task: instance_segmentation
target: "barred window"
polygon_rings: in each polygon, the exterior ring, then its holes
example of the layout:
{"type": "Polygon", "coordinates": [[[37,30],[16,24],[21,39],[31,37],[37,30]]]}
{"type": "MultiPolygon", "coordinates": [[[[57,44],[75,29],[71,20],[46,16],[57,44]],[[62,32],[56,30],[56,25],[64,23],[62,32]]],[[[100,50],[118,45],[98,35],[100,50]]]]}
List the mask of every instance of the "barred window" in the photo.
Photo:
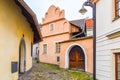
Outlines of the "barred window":
{"type": "Polygon", "coordinates": [[[57,57],[57,62],[60,62],[60,57],[57,57]]]}
{"type": "Polygon", "coordinates": [[[60,53],[60,43],[57,42],[56,45],[56,53],[60,53]]]}
{"type": "Polygon", "coordinates": [[[120,0],[115,0],[115,17],[120,17],[120,0]]]}
{"type": "Polygon", "coordinates": [[[43,53],[47,53],[47,44],[43,44],[43,53]]]}

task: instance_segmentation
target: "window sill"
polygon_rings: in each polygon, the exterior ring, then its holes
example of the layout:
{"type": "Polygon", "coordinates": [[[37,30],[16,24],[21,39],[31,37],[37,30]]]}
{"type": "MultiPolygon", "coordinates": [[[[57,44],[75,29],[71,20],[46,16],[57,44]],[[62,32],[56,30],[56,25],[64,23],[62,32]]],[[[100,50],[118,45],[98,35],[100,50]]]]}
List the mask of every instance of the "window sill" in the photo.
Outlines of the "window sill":
{"type": "Polygon", "coordinates": [[[116,16],[112,21],[113,22],[120,18],[120,16],[116,16]]]}

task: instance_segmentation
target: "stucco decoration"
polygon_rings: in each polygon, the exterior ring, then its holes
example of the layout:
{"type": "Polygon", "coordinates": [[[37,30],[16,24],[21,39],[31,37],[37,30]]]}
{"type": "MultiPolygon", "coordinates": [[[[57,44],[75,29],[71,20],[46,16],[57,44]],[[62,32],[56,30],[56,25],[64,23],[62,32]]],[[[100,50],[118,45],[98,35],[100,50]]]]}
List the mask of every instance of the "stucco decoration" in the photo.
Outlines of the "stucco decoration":
{"type": "Polygon", "coordinates": [[[69,22],[66,20],[63,22],[63,26],[70,26],[69,22]]]}
{"type": "Polygon", "coordinates": [[[69,32],[70,23],[66,20],[64,20],[62,24],[63,24],[63,28],[64,32],[69,32]]]}
{"type": "Polygon", "coordinates": [[[64,18],[64,12],[65,14],[64,10],[60,10],[60,8],[53,5],[51,5],[46,13],[44,19],[43,17],[42,22],[43,24],[47,23],[60,19],[64,18]]]}

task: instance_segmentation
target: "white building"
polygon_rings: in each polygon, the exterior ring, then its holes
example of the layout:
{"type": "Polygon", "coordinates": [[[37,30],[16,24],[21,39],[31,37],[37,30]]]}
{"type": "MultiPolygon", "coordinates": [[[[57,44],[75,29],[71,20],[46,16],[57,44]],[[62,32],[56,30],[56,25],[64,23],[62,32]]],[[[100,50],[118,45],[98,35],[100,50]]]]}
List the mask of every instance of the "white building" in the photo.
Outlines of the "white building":
{"type": "Polygon", "coordinates": [[[90,0],[93,1],[97,1],[96,6],[96,38],[97,36],[96,45],[96,52],[97,50],[96,55],[96,76],[98,80],[120,80],[120,0],[90,0]]]}
{"type": "Polygon", "coordinates": [[[38,59],[39,57],[39,43],[37,43],[33,45],[33,56],[32,54],[33,59],[38,59]]]}

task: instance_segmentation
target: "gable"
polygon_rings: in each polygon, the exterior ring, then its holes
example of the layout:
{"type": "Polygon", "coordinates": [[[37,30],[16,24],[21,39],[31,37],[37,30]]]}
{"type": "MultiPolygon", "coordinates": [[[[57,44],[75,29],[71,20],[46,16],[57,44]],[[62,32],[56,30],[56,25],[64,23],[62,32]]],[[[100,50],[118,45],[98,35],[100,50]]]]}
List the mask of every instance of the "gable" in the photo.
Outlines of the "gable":
{"type": "Polygon", "coordinates": [[[60,10],[60,8],[58,7],[53,6],[55,5],[51,5],[48,10],[45,14],[45,16],[46,17],[42,18],[42,24],[48,23],[56,20],[63,19],[64,17],[64,10],[60,10]]]}
{"type": "Polygon", "coordinates": [[[78,19],[80,20],[75,20],[69,21],[70,23],[71,24],[81,29],[83,27],[85,27],[85,19],[78,19]]]}

